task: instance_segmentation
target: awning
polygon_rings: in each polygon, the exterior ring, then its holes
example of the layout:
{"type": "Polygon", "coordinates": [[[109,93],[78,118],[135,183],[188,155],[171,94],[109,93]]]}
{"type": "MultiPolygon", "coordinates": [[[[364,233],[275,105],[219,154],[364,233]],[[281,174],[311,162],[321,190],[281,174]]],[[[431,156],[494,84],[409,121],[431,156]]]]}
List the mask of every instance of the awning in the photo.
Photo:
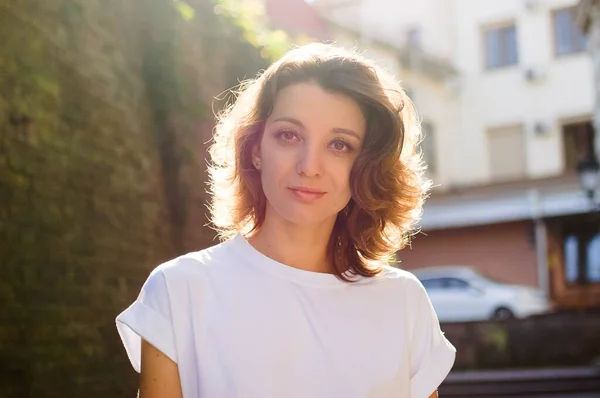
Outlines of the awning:
{"type": "Polygon", "coordinates": [[[587,213],[593,210],[594,206],[578,187],[574,188],[562,189],[556,187],[552,189],[531,188],[515,190],[509,193],[492,193],[473,195],[450,195],[437,199],[433,198],[426,202],[422,219],[420,225],[423,231],[500,223],[523,220],[529,220],[552,217],[587,213]]]}

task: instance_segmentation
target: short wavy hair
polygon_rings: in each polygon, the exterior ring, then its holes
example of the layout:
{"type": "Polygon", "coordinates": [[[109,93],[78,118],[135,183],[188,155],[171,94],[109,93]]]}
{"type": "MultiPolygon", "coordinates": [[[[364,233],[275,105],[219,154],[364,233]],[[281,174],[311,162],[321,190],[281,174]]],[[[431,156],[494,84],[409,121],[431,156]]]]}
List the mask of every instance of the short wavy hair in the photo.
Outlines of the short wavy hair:
{"type": "Polygon", "coordinates": [[[425,167],[418,146],[422,134],[413,104],[397,82],[383,70],[357,53],[331,45],[315,43],[292,49],[255,79],[242,84],[237,92],[233,103],[219,114],[213,142],[210,148],[209,179],[211,222],[223,241],[238,233],[251,233],[260,229],[265,217],[266,199],[263,191],[259,172],[252,165],[252,149],[261,139],[265,122],[272,111],[278,92],[285,87],[301,82],[314,82],[327,91],[346,95],[358,104],[366,120],[365,143],[350,173],[351,198],[346,208],[338,214],[328,246],[328,252],[335,267],[336,277],[349,282],[348,273],[370,277],[377,275],[394,254],[408,244],[415,232],[430,185],[424,174],[425,167]]]}

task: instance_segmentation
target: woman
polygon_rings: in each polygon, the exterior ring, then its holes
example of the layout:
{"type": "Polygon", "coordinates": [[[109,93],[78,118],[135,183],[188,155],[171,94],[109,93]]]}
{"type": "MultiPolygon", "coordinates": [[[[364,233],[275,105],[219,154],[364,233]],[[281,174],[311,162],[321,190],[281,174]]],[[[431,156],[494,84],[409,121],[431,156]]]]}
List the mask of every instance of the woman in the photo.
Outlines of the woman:
{"type": "Polygon", "coordinates": [[[429,184],[422,176],[422,162],[415,148],[420,135],[412,105],[399,86],[376,66],[354,54],[325,44],[312,44],[290,51],[242,91],[234,105],[221,115],[211,150],[212,162],[210,170],[213,222],[225,242],[204,250],[179,257],[156,268],[145,283],[138,299],[117,318],[118,329],[134,368],[141,373],[140,398],[201,397],[279,398],[284,397],[393,397],[424,398],[437,396],[436,390],[454,364],[455,350],[440,331],[439,323],[421,283],[411,274],[385,265],[394,253],[405,245],[418,220],[429,184]]]}

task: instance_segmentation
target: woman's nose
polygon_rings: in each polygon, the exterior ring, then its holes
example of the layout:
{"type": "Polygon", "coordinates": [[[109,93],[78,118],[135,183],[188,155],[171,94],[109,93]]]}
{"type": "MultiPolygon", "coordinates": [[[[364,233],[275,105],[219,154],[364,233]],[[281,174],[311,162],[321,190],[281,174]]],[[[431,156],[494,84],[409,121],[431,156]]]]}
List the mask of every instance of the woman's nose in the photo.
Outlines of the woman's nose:
{"type": "Polygon", "coordinates": [[[322,175],[322,162],[321,155],[318,148],[313,148],[307,145],[307,146],[303,148],[299,155],[297,166],[297,170],[298,174],[304,175],[308,177],[313,177],[322,175]]]}

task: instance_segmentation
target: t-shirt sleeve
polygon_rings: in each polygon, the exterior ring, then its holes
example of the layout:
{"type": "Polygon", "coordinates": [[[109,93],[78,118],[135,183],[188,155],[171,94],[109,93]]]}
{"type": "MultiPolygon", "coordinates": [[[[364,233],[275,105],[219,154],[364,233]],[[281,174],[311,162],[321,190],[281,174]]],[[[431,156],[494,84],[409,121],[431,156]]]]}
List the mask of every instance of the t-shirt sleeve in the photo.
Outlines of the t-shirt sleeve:
{"type": "Polygon", "coordinates": [[[410,374],[411,398],[427,398],[436,390],[446,377],[454,364],[456,351],[452,344],[446,339],[440,327],[438,319],[425,290],[421,283],[416,280],[417,286],[416,301],[416,314],[410,352],[410,374]]]}
{"type": "Polygon", "coordinates": [[[173,327],[171,313],[171,306],[168,287],[163,270],[159,267],[152,272],[144,284],[138,297],[127,309],[117,316],[116,321],[117,329],[133,367],[139,374],[141,366],[141,339],[145,340],[151,344],[175,362],[177,362],[173,327]]]}

